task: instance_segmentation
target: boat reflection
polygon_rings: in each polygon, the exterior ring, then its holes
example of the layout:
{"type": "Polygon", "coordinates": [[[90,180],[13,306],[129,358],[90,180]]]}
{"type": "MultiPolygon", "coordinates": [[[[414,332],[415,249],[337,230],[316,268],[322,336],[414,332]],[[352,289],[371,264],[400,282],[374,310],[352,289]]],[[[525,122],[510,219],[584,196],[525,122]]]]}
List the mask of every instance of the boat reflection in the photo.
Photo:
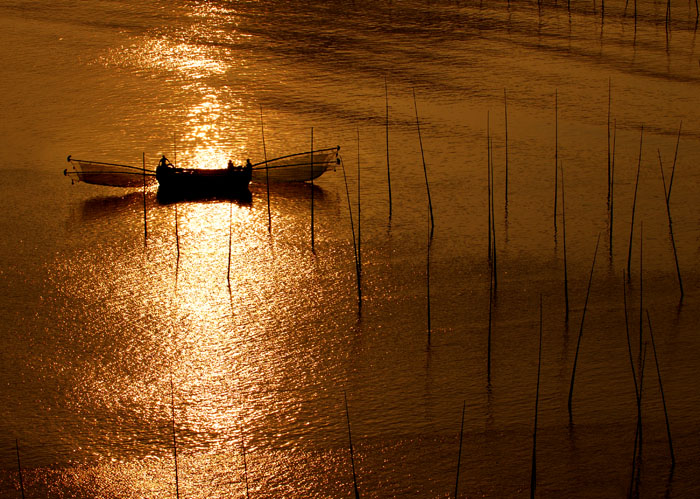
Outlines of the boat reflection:
{"type": "MultiPolygon", "coordinates": [[[[270,196],[273,198],[295,200],[308,199],[313,191],[315,201],[323,201],[327,196],[327,192],[321,187],[315,184],[304,182],[269,182],[270,196]]],[[[254,199],[258,199],[265,200],[267,195],[267,188],[265,182],[252,182],[249,187],[252,193],[254,199]]]]}
{"type": "Polygon", "coordinates": [[[175,189],[168,189],[160,186],[157,191],[156,198],[159,204],[166,205],[181,202],[229,201],[244,205],[248,205],[252,203],[252,195],[250,189],[245,189],[233,191],[215,188],[187,189],[189,190],[175,189]]]}
{"type": "MultiPolygon", "coordinates": [[[[107,216],[117,216],[134,210],[134,206],[143,206],[143,191],[135,191],[124,195],[106,196],[93,197],[82,202],[81,211],[81,220],[88,221],[103,218],[107,216]]],[[[146,192],[147,203],[151,203],[153,195],[151,191],[146,192]]]]}

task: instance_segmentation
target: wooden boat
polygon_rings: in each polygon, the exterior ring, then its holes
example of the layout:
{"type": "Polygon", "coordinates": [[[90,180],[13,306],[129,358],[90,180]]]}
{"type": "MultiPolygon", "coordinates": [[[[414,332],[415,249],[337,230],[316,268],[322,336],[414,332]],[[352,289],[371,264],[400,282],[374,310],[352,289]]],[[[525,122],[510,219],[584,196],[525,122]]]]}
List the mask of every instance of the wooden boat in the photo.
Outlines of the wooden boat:
{"type": "Polygon", "coordinates": [[[64,174],[80,181],[93,184],[121,187],[140,187],[152,183],[154,176],[159,184],[159,195],[169,199],[187,199],[209,197],[250,197],[249,185],[251,181],[262,182],[300,182],[311,181],[340,163],[339,146],[337,147],[287,155],[253,164],[248,160],[245,166],[234,166],[230,160],[227,168],[215,169],[183,168],[173,166],[163,155],[156,171],[129,165],[75,159],[68,155],[68,161],[74,166],[72,171],[64,170],[64,174]]]}
{"type": "Polygon", "coordinates": [[[315,150],[311,152],[296,153],[253,164],[252,181],[264,183],[269,179],[270,182],[300,182],[311,181],[330,169],[335,170],[336,165],[340,164],[339,150],[340,146],[332,148],[315,150]]]}
{"type": "Polygon", "coordinates": [[[159,195],[166,194],[170,197],[194,198],[210,196],[233,197],[250,195],[248,187],[251,179],[252,165],[249,161],[245,166],[235,166],[230,162],[228,168],[220,169],[179,168],[172,165],[163,157],[156,170],[155,175],[159,185],[159,195]]]}

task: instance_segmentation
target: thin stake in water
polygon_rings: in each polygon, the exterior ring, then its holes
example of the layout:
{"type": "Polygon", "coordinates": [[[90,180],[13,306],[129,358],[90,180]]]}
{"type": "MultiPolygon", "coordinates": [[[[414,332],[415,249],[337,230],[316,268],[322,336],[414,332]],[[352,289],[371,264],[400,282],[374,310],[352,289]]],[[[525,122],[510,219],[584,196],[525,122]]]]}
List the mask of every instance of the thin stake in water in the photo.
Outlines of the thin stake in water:
{"type": "Polygon", "coordinates": [[[504,104],[505,126],[505,203],[506,211],[507,213],[508,201],[508,158],[508,123],[507,100],[507,95],[505,87],[504,89],[504,104]]]}
{"type": "Polygon", "coordinates": [[[567,250],[566,247],[566,228],[565,205],[564,173],[563,162],[560,163],[561,173],[562,208],[562,218],[563,240],[564,271],[564,282],[565,304],[565,322],[568,323],[569,317],[569,303],[568,280],[567,250]]]}
{"type": "Polygon", "coordinates": [[[636,205],[637,196],[641,166],[643,137],[644,125],[641,126],[640,138],[639,157],[638,164],[633,201],[631,222],[630,231],[628,254],[627,269],[627,276],[629,280],[631,277],[631,266],[632,250],[633,234],[636,205]]]}
{"type": "Polygon", "coordinates": [[[673,448],[670,426],[662,381],[661,376],[654,336],[649,313],[647,309],[646,313],[649,330],[652,343],[653,350],[656,368],[660,389],[664,413],[671,458],[672,464],[672,469],[675,465],[675,456],[673,448]]]}
{"type": "Polygon", "coordinates": [[[247,470],[247,463],[246,452],[245,441],[243,441],[242,444],[242,449],[244,465],[244,476],[246,488],[246,498],[250,497],[249,496],[249,486],[247,470]]]}
{"type": "Polygon", "coordinates": [[[346,392],[344,392],[345,405],[346,415],[348,430],[349,442],[349,446],[351,461],[353,479],[354,491],[355,498],[359,499],[360,495],[357,482],[355,467],[354,458],[354,454],[352,440],[350,422],[348,405],[346,392]]]}
{"type": "Polygon", "coordinates": [[[612,261],[613,249],[613,237],[614,215],[614,183],[615,161],[616,135],[616,120],[613,121],[613,138],[612,155],[610,179],[610,193],[609,216],[609,252],[610,258],[612,261]]]}
{"type": "Polygon", "coordinates": [[[172,426],[173,448],[174,463],[175,479],[176,493],[176,497],[179,499],[179,481],[178,470],[177,447],[176,437],[175,420],[174,391],[174,390],[172,377],[171,373],[170,383],[171,391],[171,408],[172,420],[171,418],[172,426]]]}
{"type": "Polygon", "coordinates": [[[144,224],[144,246],[147,246],[147,216],[146,193],[146,177],[145,156],[145,152],[143,152],[142,155],[143,179],[143,202],[144,224]]]}
{"type": "Polygon", "coordinates": [[[416,115],[416,121],[422,160],[424,170],[427,193],[429,207],[431,226],[431,237],[434,230],[434,221],[432,205],[428,180],[427,169],[425,161],[423,145],[422,144],[422,139],[420,129],[416,99],[415,93],[415,89],[413,89],[414,106],[416,115]]]}
{"type": "Polygon", "coordinates": [[[315,240],[314,233],[314,183],[313,176],[314,178],[313,167],[313,126],[311,129],[310,170],[311,182],[311,243],[312,251],[315,251],[315,246],[314,244],[315,240]]]}
{"type": "Polygon", "coordinates": [[[672,222],[668,192],[666,189],[666,185],[660,151],[658,151],[659,162],[661,171],[661,177],[663,182],[665,199],[666,199],[666,208],[670,235],[674,256],[681,296],[680,297],[681,301],[684,299],[684,290],[680,270],[675,241],[672,222]]]}
{"type": "Polygon", "coordinates": [[[670,199],[673,180],[675,176],[675,172],[678,152],[679,145],[681,134],[682,124],[681,120],[679,127],[676,146],[675,150],[673,163],[672,170],[667,193],[666,198],[667,203],[670,203],[670,199]]]}
{"type": "Polygon", "coordinates": [[[386,154],[387,174],[388,186],[389,208],[389,219],[393,218],[392,217],[392,205],[391,182],[390,166],[389,157],[389,113],[388,92],[387,79],[385,75],[385,93],[386,115],[385,129],[386,131],[386,154]]]}
{"type": "Polygon", "coordinates": [[[583,309],[578,337],[576,350],[572,372],[569,395],[568,398],[568,409],[570,422],[572,418],[572,400],[574,388],[576,370],[578,358],[583,331],[584,322],[588,303],[595,264],[600,237],[599,233],[595,249],[591,270],[588,283],[586,296],[583,309]]]}
{"type": "Polygon", "coordinates": [[[465,415],[466,401],[464,401],[463,406],[461,424],[459,444],[458,457],[457,467],[455,488],[455,492],[454,497],[457,498],[458,496],[458,492],[459,478],[461,463],[462,446],[463,440],[464,417],[465,415]]]}
{"type": "Polygon", "coordinates": [[[492,187],[491,192],[490,206],[491,214],[490,218],[491,222],[492,240],[492,264],[493,262],[492,268],[494,288],[494,297],[497,293],[497,259],[496,242],[495,219],[495,213],[494,200],[495,196],[493,186],[494,188],[494,177],[493,144],[491,144],[490,150],[491,158],[490,162],[491,166],[490,171],[490,182],[492,187]]]}
{"type": "MultiPolygon", "coordinates": [[[[358,227],[357,238],[357,264],[358,286],[361,284],[362,272],[361,243],[361,179],[360,156],[360,138],[359,127],[357,130],[357,142],[358,146],[357,153],[357,193],[358,215],[358,219],[357,223],[358,227]]],[[[362,306],[361,296],[359,305],[362,306]]]]}
{"type": "Polygon", "coordinates": [[[490,272],[489,299],[488,324],[487,347],[487,380],[490,384],[491,366],[491,354],[492,346],[491,348],[492,338],[492,325],[493,303],[493,272],[490,272]]]}
{"type": "Polygon", "coordinates": [[[229,291],[231,290],[231,284],[230,279],[231,271],[232,237],[232,227],[233,207],[233,203],[234,202],[230,201],[229,225],[229,231],[228,252],[227,275],[227,280],[229,291]]]}
{"type": "Polygon", "coordinates": [[[539,393],[541,369],[542,337],[543,322],[542,317],[542,296],[540,293],[539,310],[539,337],[538,360],[537,382],[536,389],[535,412],[533,432],[533,445],[531,465],[531,476],[530,497],[534,499],[536,487],[536,445],[537,433],[538,415],[539,393]]]}
{"type": "Polygon", "coordinates": [[[270,191],[269,178],[269,168],[267,162],[266,146],[264,130],[263,113],[262,104],[260,107],[261,127],[262,143],[263,143],[264,157],[266,168],[265,167],[266,175],[267,204],[268,218],[268,232],[271,233],[271,227],[272,229],[271,220],[270,191]]]}
{"type": "Polygon", "coordinates": [[[362,303],[362,297],[360,275],[359,267],[358,262],[358,251],[356,238],[355,234],[353,216],[346,173],[344,166],[344,161],[343,163],[341,159],[341,164],[342,168],[348,204],[349,213],[350,219],[350,224],[352,233],[353,241],[353,245],[355,264],[357,283],[358,297],[359,307],[362,303]]]}
{"type": "Polygon", "coordinates": [[[430,267],[431,239],[429,236],[427,247],[427,272],[426,276],[427,294],[427,318],[428,340],[428,345],[432,344],[431,343],[431,336],[432,332],[431,321],[431,314],[430,279],[430,267]]]}
{"type": "Polygon", "coordinates": [[[641,465],[643,436],[642,427],[642,401],[644,374],[646,355],[646,342],[644,347],[640,349],[642,353],[639,371],[639,395],[637,399],[637,421],[634,445],[632,473],[630,485],[630,496],[640,497],[637,490],[635,494],[635,476],[636,478],[636,486],[639,487],[639,482],[641,465]]]}
{"type": "Polygon", "coordinates": [[[180,253],[179,235],[178,224],[178,212],[177,203],[174,203],[175,226],[176,246],[177,255],[176,258],[176,276],[175,274],[176,290],[177,288],[177,284],[179,267],[180,253]]]}
{"type": "Polygon", "coordinates": [[[558,185],[558,92],[555,88],[555,174],[554,179],[555,183],[554,202],[554,217],[553,215],[554,228],[555,234],[557,229],[557,207],[558,185]]]}
{"type": "Polygon", "coordinates": [[[490,127],[490,112],[487,110],[487,192],[488,200],[487,198],[488,216],[488,262],[492,263],[492,223],[491,218],[492,214],[491,205],[492,194],[491,175],[491,157],[492,159],[491,150],[490,127]]]}
{"type": "Polygon", "coordinates": [[[611,165],[611,132],[610,128],[611,122],[611,78],[609,78],[609,97],[608,102],[607,125],[607,155],[608,177],[608,207],[610,207],[611,199],[611,184],[612,180],[611,165]]]}

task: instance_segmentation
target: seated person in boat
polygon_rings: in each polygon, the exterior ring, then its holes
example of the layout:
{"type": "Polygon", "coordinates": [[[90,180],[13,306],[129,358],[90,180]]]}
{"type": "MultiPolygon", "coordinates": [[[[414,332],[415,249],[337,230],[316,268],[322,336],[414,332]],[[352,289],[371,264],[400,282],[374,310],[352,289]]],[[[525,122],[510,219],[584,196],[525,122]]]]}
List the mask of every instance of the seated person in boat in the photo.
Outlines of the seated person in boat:
{"type": "Polygon", "coordinates": [[[163,155],[162,156],[159,162],[158,167],[166,167],[171,165],[170,161],[163,155]]]}
{"type": "Polygon", "coordinates": [[[229,160],[228,162],[228,166],[227,167],[229,171],[233,170],[234,169],[234,165],[232,161],[233,160],[229,160]]]}
{"type": "Polygon", "coordinates": [[[253,165],[252,164],[249,158],[248,160],[247,158],[245,168],[247,170],[252,170],[253,165]]]}

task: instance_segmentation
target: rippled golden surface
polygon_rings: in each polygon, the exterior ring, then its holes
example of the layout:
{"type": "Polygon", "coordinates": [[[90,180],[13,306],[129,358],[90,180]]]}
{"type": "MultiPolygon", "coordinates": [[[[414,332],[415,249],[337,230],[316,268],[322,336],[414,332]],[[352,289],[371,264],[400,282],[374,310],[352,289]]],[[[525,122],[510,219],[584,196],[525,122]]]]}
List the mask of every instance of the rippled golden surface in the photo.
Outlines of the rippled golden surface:
{"type": "Polygon", "coordinates": [[[637,411],[626,337],[622,289],[642,124],[644,135],[628,298],[632,356],[639,354],[639,302],[652,319],[678,464],[671,475],[663,409],[647,328],[643,402],[644,448],[640,490],[644,496],[692,497],[698,494],[697,410],[698,301],[696,197],[698,62],[691,12],[674,5],[672,29],[667,39],[659,2],[641,2],[637,28],[621,2],[606,2],[606,18],[577,3],[571,16],[559,5],[461,3],[131,2],[6,2],[0,9],[0,50],[9,72],[0,82],[4,119],[0,121],[0,211],[0,310],[2,317],[0,360],[0,497],[19,495],[16,438],[27,497],[174,497],[177,486],[180,497],[339,497],[353,494],[345,400],[347,395],[358,481],[363,497],[444,496],[454,491],[462,404],[466,401],[459,495],[526,496],[530,480],[540,294],[545,304],[538,433],[538,495],[550,497],[606,497],[624,494],[629,486],[637,411]],[[357,163],[361,167],[362,307],[358,306],[352,235],[343,169],[324,174],[315,185],[272,185],[269,215],[266,185],[251,184],[251,201],[207,200],[165,204],[153,188],[144,193],[73,184],[60,175],[66,155],[140,165],[143,150],[151,167],[163,153],[179,165],[212,168],[309,149],[312,129],[316,147],[340,146],[358,232],[357,163]],[[489,343],[486,120],[493,143],[498,284],[489,343]],[[682,129],[671,208],[685,296],[681,304],[659,166],[661,156],[668,181],[681,119],[682,129]],[[567,270],[572,316],[565,323],[562,197],[554,230],[554,138],[565,174],[567,270]],[[572,425],[566,403],[595,240],[602,234],[579,356],[572,425]],[[609,83],[616,131],[613,237],[610,241],[607,208],[607,119],[609,83]],[[428,210],[415,110],[419,116],[436,225],[430,248],[430,344],[428,340],[428,210]],[[387,83],[393,211],[388,219],[385,121],[387,83]],[[505,206],[505,87],[508,95],[509,202],[505,206]],[[314,248],[310,227],[312,191],[314,203],[314,248]]]}

